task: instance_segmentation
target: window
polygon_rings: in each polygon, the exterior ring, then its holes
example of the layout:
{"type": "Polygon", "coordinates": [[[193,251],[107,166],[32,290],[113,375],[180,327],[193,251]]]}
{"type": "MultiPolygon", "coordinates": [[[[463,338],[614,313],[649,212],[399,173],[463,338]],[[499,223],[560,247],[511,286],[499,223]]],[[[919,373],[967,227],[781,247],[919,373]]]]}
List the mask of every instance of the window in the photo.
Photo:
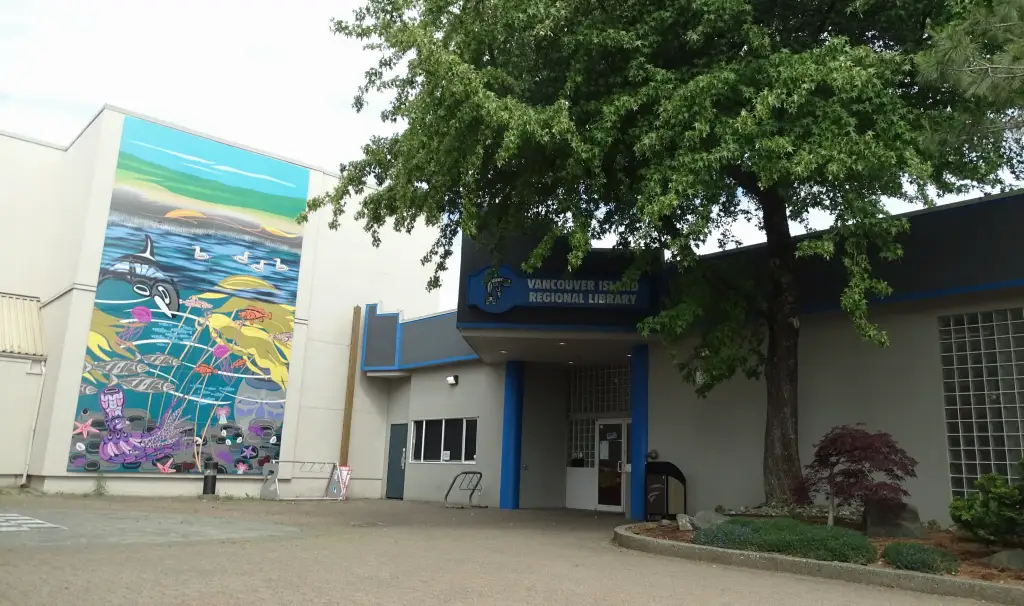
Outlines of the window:
{"type": "Polygon", "coordinates": [[[996,473],[1015,481],[1020,479],[1020,472],[1016,464],[1024,455],[1024,309],[1014,308],[939,317],[938,323],[943,381],[944,409],[952,495],[961,497],[974,490],[974,482],[981,474],[996,473]]]}
{"type": "Polygon", "coordinates": [[[409,460],[416,462],[438,462],[471,463],[476,461],[478,419],[451,418],[447,419],[417,420],[413,422],[412,447],[409,460]]]}
{"type": "Polygon", "coordinates": [[[588,366],[574,367],[571,372],[570,379],[569,410],[570,415],[592,415],[604,413],[627,413],[630,409],[630,369],[628,365],[611,365],[609,366],[588,366]]]}

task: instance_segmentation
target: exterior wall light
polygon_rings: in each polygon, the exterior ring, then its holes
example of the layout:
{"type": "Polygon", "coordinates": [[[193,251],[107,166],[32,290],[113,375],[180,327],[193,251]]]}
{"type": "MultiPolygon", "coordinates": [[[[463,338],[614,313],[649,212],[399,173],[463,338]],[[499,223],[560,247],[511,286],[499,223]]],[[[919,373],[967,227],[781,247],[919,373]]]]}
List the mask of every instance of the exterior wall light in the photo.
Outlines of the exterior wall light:
{"type": "Polygon", "coordinates": [[[459,379],[458,375],[451,375],[446,377],[446,381],[449,386],[457,386],[458,384],[459,379]]]}

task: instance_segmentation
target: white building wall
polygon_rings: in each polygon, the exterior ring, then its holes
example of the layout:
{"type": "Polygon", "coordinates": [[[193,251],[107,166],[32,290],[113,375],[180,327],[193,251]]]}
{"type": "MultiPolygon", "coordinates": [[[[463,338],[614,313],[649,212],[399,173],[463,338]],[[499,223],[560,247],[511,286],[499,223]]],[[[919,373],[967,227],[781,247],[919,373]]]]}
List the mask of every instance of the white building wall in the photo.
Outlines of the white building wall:
{"type": "Polygon", "coordinates": [[[0,412],[4,420],[4,438],[0,447],[0,486],[19,484],[29,456],[29,446],[42,377],[42,364],[38,361],[0,356],[0,389],[4,398],[0,401],[0,412]]]}
{"type": "MultiPolygon", "coordinates": [[[[843,313],[804,316],[801,321],[800,370],[800,454],[806,464],[813,454],[813,445],[829,428],[844,424],[866,423],[868,429],[888,431],[907,452],[919,461],[916,479],[907,482],[911,502],[919,508],[922,518],[949,523],[950,474],[946,443],[942,377],[937,318],[948,313],[979,312],[1024,305],[1024,292],[1012,292],[878,306],[871,315],[889,334],[892,346],[880,349],[860,339],[843,313]]],[[[651,346],[649,447],[659,451],[660,459],[678,464],[688,480],[688,509],[691,513],[721,505],[731,508],[763,502],[762,459],[766,402],[763,382],[737,378],[717,388],[705,401],[698,400],[690,387],[682,382],[663,347],[651,346]]]]}
{"type": "Polygon", "coordinates": [[[0,224],[5,227],[4,236],[0,241],[0,252],[8,261],[0,275],[0,292],[29,296],[45,299],[53,295],[65,267],[73,265],[74,260],[59,243],[70,234],[73,217],[62,206],[64,180],[55,177],[64,171],[66,151],[0,133],[0,212],[0,224]]]}
{"type": "MultiPolygon", "coordinates": [[[[18,226],[0,246],[7,257],[22,260],[16,270],[0,275],[0,290],[41,298],[48,367],[29,473],[40,478],[33,484],[47,491],[86,492],[93,488],[93,477],[66,472],[68,432],[75,414],[82,356],[85,351],[115,173],[123,113],[107,107],[66,151],[0,135],[0,194],[6,200],[15,199],[27,202],[0,205],[0,222],[18,226]]],[[[431,270],[418,262],[436,236],[436,231],[422,226],[408,235],[384,229],[382,246],[375,248],[363,228],[352,217],[359,203],[351,203],[338,231],[329,230],[330,209],[315,214],[305,228],[291,365],[294,373],[288,390],[281,458],[338,461],[349,352],[360,353],[350,342],[352,307],[378,301],[402,302],[403,307],[389,310],[411,317],[437,312],[439,296],[425,289],[431,270]]],[[[350,496],[379,497],[384,469],[388,385],[357,374],[349,462],[353,469],[350,496]]],[[[194,494],[200,489],[196,478],[112,474],[105,479],[109,492],[153,495],[194,494]]],[[[257,478],[234,478],[221,484],[222,494],[254,494],[260,482],[257,478]]],[[[314,170],[310,174],[310,196],[328,192],[336,184],[336,178],[314,170]]],[[[315,480],[284,487],[282,492],[305,493],[323,488],[320,476],[315,480]]],[[[0,457],[15,458],[4,449],[0,457]]],[[[282,469],[284,479],[292,470],[282,469]]]]}
{"type": "MultiPolygon", "coordinates": [[[[296,315],[296,337],[306,341],[300,358],[292,361],[301,371],[301,388],[296,390],[300,405],[292,406],[292,385],[286,410],[286,427],[296,428],[283,440],[282,459],[288,449],[295,460],[321,460],[334,461],[339,459],[349,354],[361,355],[361,341],[351,344],[352,307],[380,301],[404,303],[401,308],[385,311],[400,311],[407,318],[436,312],[438,303],[438,292],[427,293],[426,286],[431,270],[418,264],[419,255],[428,249],[437,232],[422,226],[409,235],[384,229],[380,247],[374,247],[369,234],[352,217],[359,203],[352,202],[337,232],[329,229],[330,209],[323,209],[314,215],[306,227],[299,298],[296,315]],[[298,335],[300,320],[307,320],[303,335],[298,335]],[[297,412],[297,417],[288,417],[290,411],[297,412]]],[[[350,434],[349,465],[353,469],[348,491],[352,498],[375,498],[381,495],[386,456],[388,383],[369,378],[358,372],[350,434]]],[[[310,189],[311,195],[330,192],[336,184],[336,178],[315,172],[310,189]]]]}
{"type": "MultiPolygon", "coordinates": [[[[478,471],[483,473],[482,492],[474,501],[495,508],[499,503],[500,473],[505,371],[504,366],[473,362],[414,371],[411,378],[411,396],[409,402],[409,421],[449,418],[478,418],[477,454],[475,463],[407,462],[404,499],[416,501],[441,501],[454,476],[461,471],[478,471]],[[446,377],[453,374],[459,375],[458,386],[447,385],[446,377]]],[[[465,494],[455,495],[453,490],[452,500],[465,499],[465,494]]],[[[386,379],[375,379],[382,382],[386,379]]]]}

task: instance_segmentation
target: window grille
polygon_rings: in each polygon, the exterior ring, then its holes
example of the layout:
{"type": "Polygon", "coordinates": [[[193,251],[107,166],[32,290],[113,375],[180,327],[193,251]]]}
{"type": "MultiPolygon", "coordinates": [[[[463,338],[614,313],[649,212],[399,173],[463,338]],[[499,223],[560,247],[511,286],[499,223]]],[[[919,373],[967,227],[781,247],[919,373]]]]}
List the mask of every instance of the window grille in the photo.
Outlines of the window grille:
{"type": "Polygon", "coordinates": [[[570,382],[567,466],[593,468],[595,464],[596,432],[596,420],[601,417],[620,415],[628,418],[630,410],[630,374],[628,365],[614,365],[610,366],[590,366],[574,367],[570,373],[570,382]]]}
{"type": "Polygon", "coordinates": [[[630,385],[629,365],[614,365],[573,368],[570,374],[570,415],[583,414],[628,413],[630,409],[629,389],[630,385]]]}
{"type": "Polygon", "coordinates": [[[974,490],[974,481],[982,474],[997,473],[1012,480],[1021,480],[1021,469],[1017,464],[1024,454],[1024,307],[983,312],[942,316],[938,320],[943,380],[944,409],[952,495],[962,497],[974,490]]]}

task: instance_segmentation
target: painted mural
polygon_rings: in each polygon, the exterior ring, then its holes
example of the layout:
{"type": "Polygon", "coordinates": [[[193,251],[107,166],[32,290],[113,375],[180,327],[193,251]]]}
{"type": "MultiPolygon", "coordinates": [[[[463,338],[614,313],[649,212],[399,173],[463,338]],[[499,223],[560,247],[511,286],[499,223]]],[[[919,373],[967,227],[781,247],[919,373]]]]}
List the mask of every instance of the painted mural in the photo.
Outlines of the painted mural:
{"type": "Polygon", "coordinates": [[[309,170],[136,118],[125,117],[113,194],[70,448],[68,470],[88,472],[201,473],[207,464],[215,465],[220,473],[259,474],[263,465],[278,457],[282,435],[302,237],[293,219],[306,205],[309,170]]]}

